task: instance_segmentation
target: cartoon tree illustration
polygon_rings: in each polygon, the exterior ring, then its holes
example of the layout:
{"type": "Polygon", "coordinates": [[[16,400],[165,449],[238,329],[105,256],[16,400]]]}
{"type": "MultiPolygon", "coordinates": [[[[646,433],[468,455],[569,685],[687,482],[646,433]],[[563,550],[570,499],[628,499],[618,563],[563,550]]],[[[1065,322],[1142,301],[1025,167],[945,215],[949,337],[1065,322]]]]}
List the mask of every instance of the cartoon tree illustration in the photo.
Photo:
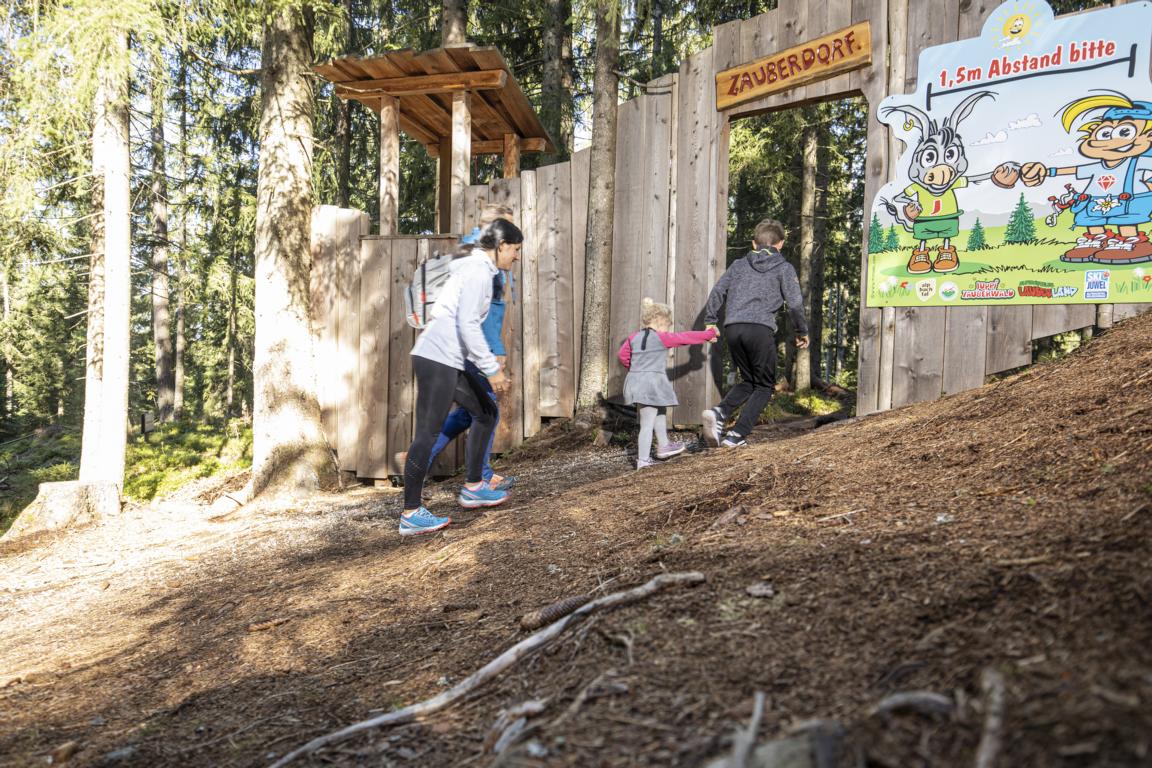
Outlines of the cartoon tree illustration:
{"type": "Polygon", "coordinates": [[[890,225],[887,232],[884,249],[886,251],[895,251],[900,249],[900,244],[898,235],[894,225],[890,225]]]}
{"type": "Polygon", "coordinates": [[[879,253],[885,251],[884,238],[884,231],[877,214],[874,212],[869,231],[868,249],[869,253],[879,253]]]}
{"type": "Polygon", "coordinates": [[[1022,244],[1034,242],[1036,237],[1035,230],[1034,214],[1022,192],[1019,200],[1010,217],[1005,236],[1005,243],[1022,244]]]}
{"type": "Polygon", "coordinates": [[[967,250],[972,251],[984,250],[990,247],[986,244],[985,232],[983,227],[978,217],[971,228],[967,245],[967,250]]]}

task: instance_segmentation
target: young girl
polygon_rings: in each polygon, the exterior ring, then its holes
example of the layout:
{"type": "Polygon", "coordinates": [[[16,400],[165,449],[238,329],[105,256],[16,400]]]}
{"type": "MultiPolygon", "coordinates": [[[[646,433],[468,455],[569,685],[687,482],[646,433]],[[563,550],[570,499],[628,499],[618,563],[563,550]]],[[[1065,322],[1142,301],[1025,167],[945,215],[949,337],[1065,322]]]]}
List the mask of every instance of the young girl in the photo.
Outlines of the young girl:
{"type": "Polygon", "coordinates": [[[668,459],[685,451],[685,445],[668,440],[666,412],[667,407],[679,405],[667,372],[667,350],[674,347],[712,342],[718,337],[716,329],[671,333],[671,310],[667,305],[656,303],[651,298],[643,298],[641,319],[644,328],[632,334],[621,347],[618,353],[619,360],[629,369],[624,386],[625,403],[637,405],[640,419],[637,470],[654,465],[650,455],[654,430],[658,440],[656,459],[668,459]]]}
{"type": "Polygon", "coordinates": [[[404,476],[404,509],[398,529],[402,536],[433,532],[450,524],[451,518],[435,516],[422,505],[422,491],[430,463],[429,456],[454,401],[473,414],[466,445],[467,469],[466,482],[457,499],[465,508],[495,506],[507,500],[507,491],[490,488],[482,478],[483,462],[496,421],[496,409],[485,383],[499,395],[507,386],[507,380],[481,329],[492,302],[493,279],[501,269],[510,270],[519,257],[524,234],[513,224],[500,218],[485,228],[475,244],[464,246],[452,264],[452,275],[444,285],[432,311],[432,317],[410,353],[417,385],[416,422],[413,441],[406,457],[404,476]],[[470,372],[465,361],[473,363],[475,373],[470,372]]]}

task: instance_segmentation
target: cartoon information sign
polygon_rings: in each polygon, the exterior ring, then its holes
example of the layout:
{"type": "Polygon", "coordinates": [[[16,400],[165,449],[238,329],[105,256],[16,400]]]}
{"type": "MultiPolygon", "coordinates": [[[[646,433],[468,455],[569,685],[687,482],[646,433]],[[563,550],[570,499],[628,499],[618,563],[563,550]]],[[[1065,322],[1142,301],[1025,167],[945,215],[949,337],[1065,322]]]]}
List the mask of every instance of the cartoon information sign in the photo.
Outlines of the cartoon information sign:
{"type": "Polygon", "coordinates": [[[1152,83],[1149,79],[1152,3],[1140,2],[1056,20],[1044,0],[1009,0],[990,14],[980,37],[926,49],[920,55],[917,92],[883,99],[877,114],[906,145],[895,181],[882,188],[869,215],[868,306],[938,306],[1152,301],[1152,83]]]}

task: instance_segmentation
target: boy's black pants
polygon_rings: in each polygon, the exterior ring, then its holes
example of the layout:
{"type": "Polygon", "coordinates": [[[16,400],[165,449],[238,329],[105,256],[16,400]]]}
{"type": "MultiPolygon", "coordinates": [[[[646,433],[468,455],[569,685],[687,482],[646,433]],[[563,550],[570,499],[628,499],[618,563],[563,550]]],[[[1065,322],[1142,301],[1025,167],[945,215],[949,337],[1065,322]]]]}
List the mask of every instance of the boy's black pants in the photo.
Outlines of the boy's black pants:
{"type": "Polygon", "coordinates": [[[765,325],[750,323],[736,323],[725,326],[724,333],[732,359],[741,379],[727,394],[717,408],[725,421],[742,405],[740,417],[732,431],[746,438],[755,425],[760,414],[770,401],[774,393],[776,378],[777,350],[774,329],[765,325]]]}

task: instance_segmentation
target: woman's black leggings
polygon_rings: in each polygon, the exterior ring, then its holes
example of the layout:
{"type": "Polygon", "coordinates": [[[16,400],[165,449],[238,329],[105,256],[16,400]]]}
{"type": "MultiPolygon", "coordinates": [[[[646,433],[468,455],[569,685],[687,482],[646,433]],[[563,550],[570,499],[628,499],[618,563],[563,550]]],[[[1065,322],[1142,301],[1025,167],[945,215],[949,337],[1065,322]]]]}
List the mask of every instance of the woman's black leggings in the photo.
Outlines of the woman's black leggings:
{"type": "Polygon", "coordinates": [[[433,360],[414,355],[411,358],[417,384],[416,423],[413,441],[408,451],[404,473],[404,509],[415,509],[422,504],[422,488],[428,473],[431,451],[454,402],[468,410],[474,419],[467,435],[466,452],[467,483],[481,482],[485,451],[496,423],[496,409],[491,397],[483,389],[481,384],[463,371],[433,360]]]}

